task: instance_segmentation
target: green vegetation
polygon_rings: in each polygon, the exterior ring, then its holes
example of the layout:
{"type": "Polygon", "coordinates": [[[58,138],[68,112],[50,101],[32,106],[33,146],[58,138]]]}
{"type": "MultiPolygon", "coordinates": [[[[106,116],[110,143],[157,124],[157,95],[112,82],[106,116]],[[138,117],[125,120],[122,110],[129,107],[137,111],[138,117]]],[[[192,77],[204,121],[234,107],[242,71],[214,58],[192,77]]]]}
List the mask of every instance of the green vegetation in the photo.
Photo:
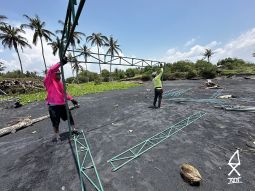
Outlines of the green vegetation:
{"type": "Polygon", "coordinates": [[[241,59],[233,58],[225,58],[227,59],[220,60],[217,64],[218,68],[219,66],[218,72],[219,70],[220,75],[231,75],[246,74],[251,75],[255,74],[255,65],[252,63],[247,62],[241,59]]]}
{"type": "Polygon", "coordinates": [[[11,72],[9,71],[5,73],[1,73],[0,71],[0,78],[4,79],[13,78],[23,78],[21,79],[28,78],[32,78],[29,80],[34,79],[44,79],[40,76],[37,76],[39,75],[35,72],[31,72],[27,71],[26,73],[23,73],[19,70],[16,70],[12,71],[11,72]]]}
{"type": "MultiPolygon", "coordinates": [[[[67,88],[68,93],[73,96],[80,96],[82,95],[95,93],[107,91],[112,90],[118,90],[127,89],[131,87],[135,87],[140,85],[139,84],[122,82],[109,82],[105,83],[102,83],[98,85],[94,85],[94,83],[74,84],[69,84],[67,88]]],[[[29,94],[22,94],[17,96],[20,98],[22,104],[25,104],[30,103],[36,101],[41,101],[45,100],[46,96],[46,91],[42,91],[40,92],[29,94]]],[[[10,98],[10,96],[4,96],[1,98],[5,99],[10,98]]]]}

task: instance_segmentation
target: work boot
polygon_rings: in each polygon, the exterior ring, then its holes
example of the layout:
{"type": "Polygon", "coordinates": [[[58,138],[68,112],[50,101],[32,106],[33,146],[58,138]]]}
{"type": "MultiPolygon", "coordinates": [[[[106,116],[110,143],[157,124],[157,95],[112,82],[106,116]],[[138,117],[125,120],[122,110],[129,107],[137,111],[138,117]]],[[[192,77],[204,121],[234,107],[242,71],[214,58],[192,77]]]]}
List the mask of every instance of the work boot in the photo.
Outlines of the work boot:
{"type": "Polygon", "coordinates": [[[75,126],[72,131],[73,136],[74,135],[78,135],[82,133],[80,132],[79,131],[75,126]]]}

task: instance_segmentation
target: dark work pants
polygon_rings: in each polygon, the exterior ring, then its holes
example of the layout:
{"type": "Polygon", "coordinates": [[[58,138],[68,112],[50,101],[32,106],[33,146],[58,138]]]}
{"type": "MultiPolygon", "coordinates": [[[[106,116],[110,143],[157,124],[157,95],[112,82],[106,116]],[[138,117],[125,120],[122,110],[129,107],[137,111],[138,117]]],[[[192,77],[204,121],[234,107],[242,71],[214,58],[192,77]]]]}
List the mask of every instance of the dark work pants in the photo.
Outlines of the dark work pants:
{"type": "Polygon", "coordinates": [[[161,89],[157,88],[155,88],[154,99],[153,105],[156,107],[156,103],[158,98],[158,107],[162,106],[161,105],[161,103],[163,91],[162,87],[161,89]]]}
{"type": "MultiPolygon", "coordinates": [[[[58,131],[59,127],[60,120],[61,118],[64,122],[65,121],[67,120],[67,116],[66,109],[65,105],[55,105],[53,106],[49,106],[49,112],[51,121],[54,128],[58,131]]],[[[72,125],[74,125],[74,121],[71,113],[69,109],[70,123],[72,125]]]]}

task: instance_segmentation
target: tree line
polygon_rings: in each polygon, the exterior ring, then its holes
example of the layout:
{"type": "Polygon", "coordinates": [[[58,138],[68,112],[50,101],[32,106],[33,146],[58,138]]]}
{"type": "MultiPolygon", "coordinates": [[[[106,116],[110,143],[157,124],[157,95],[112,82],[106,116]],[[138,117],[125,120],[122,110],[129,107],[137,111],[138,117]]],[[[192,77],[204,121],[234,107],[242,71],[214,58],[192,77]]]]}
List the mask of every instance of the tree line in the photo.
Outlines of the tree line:
{"type": "MultiPolygon", "coordinates": [[[[3,15],[0,15],[0,40],[4,48],[14,49],[17,54],[19,60],[21,73],[24,73],[22,62],[20,55],[20,49],[22,52],[25,47],[32,48],[27,39],[22,35],[26,34],[24,29],[29,29],[33,31],[33,37],[32,44],[36,45],[40,42],[41,49],[45,72],[47,71],[47,65],[45,59],[44,51],[43,40],[47,42],[47,45],[51,46],[53,52],[53,56],[57,54],[61,44],[60,40],[63,33],[63,30],[56,30],[55,33],[45,28],[46,23],[40,19],[38,15],[31,17],[25,14],[22,16],[26,17],[27,23],[22,24],[18,27],[12,26],[6,22],[7,17],[3,15]]],[[[107,48],[106,54],[110,54],[112,59],[114,55],[118,55],[121,51],[118,42],[112,35],[108,37],[99,32],[97,33],[93,33],[86,37],[86,35],[82,32],[75,31],[70,40],[70,45],[73,51],[73,55],[69,52],[68,57],[70,62],[73,70],[77,75],[82,68],[76,58],[74,52],[76,48],[81,51],[84,56],[85,62],[86,63],[90,50],[86,44],[80,45],[81,41],[86,41],[87,43],[91,43],[91,46],[96,45],[97,49],[98,57],[99,59],[99,49],[103,46],[107,48]],[[83,40],[84,36],[87,39],[83,40]]],[[[4,63],[0,63],[0,71],[4,70],[4,63]]],[[[60,20],[57,22],[64,26],[64,22],[60,20]]],[[[100,61],[99,65],[100,75],[102,71],[100,61]]],[[[110,66],[110,72],[111,70],[111,64],[110,66]]],[[[87,71],[87,64],[86,69],[87,71]]]]}

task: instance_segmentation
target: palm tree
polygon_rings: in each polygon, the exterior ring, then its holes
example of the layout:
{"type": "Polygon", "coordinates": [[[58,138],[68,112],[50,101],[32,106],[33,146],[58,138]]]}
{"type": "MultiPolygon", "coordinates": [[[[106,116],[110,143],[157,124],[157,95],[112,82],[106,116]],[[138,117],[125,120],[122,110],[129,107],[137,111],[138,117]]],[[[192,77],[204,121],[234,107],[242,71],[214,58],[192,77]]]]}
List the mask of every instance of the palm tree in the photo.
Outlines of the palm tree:
{"type": "Polygon", "coordinates": [[[90,55],[91,51],[90,52],[90,48],[89,48],[85,45],[81,46],[80,47],[78,50],[81,51],[81,52],[84,56],[85,63],[86,69],[87,72],[87,59],[90,55]]]}
{"type": "Polygon", "coordinates": [[[29,16],[24,14],[23,16],[27,19],[29,23],[27,24],[22,24],[21,27],[24,28],[28,28],[34,31],[33,38],[33,44],[36,45],[37,45],[38,37],[40,40],[42,50],[42,54],[45,67],[45,73],[47,70],[47,68],[44,53],[44,49],[42,39],[44,38],[46,42],[51,41],[51,35],[56,36],[52,32],[44,28],[46,24],[45,23],[45,22],[40,20],[40,18],[36,14],[34,18],[30,17],[29,16]]]}
{"type": "Polygon", "coordinates": [[[76,74],[76,78],[77,82],[79,82],[78,79],[78,75],[80,71],[83,71],[83,68],[79,63],[75,57],[72,57],[72,55],[70,52],[67,56],[69,62],[73,63],[72,66],[73,73],[74,71],[76,74]]]}
{"type": "Polygon", "coordinates": [[[8,19],[7,18],[7,17],[3,15],[0,15],[0,26],[7,24],[2,20],[8,19]]]}
{"type": "Polygon", "coordinates": [[[108,41],[108,38],[100,33],[92,33],[92,35],[87,37],[86,40],[87,42],[91,41],[91,44],[92,46],[95,45],[97,46],[98,54],[99,65],[100,73],[101,75],[101,67],[100,60],[99,51],[99,47],[103,46],[105,43],[106,42],[108,41]]]}
{"type": "Polygon", "coordinates": [[[27,47],[31,48],[32,47],[28,44],[27,39],[21,36],[20,33],[24,33],[25,35],[25,31],[23,29],[19,28],[13,27],[10,25],[5,25],[5,26],[1,28],[0,39],[2,42],[2,46],[3,44],[4,48],[8,47],[10,49],[14,48],[18,56],[20,64],[21,70],[22,74],[23,73],[23,69],[22,64],[19,53],[18,46],[20,46],[20,47],[23,52],[23,47],[27,47]]]}
{"type": "Polygon", "coordinates": [[[3,20],[7,19],[7,17],[3,15],[0,15],[0,33],[3,29],[3,28],[6,24],[3,20]]]}
{"type": "Polygon", "coordinates": [[[209,49],[205,49],[205,52],[203,54],[204,58],[207,58],[207,61],[210,62],[210,57],[215,53],[211,51],[213,50],[209,49]]]}
{"type": "MultiPolygon", "coordinates": [[[[71,36],[70,41],[70,43],[73,49],[73,56],[75,56],[74,54],[74,50],[76,47],[76,43],[80,44],[80,43],[82,39],[82,37],[83,37],[87,36],[83,33],[81,32],[74,31],[73,36],[71,36]]],[[[63,34],[63,30],[57,30],[56,33],[60,33],[63,34]]],[[[58,22],[64,26],[64,22],[60,20],[58,22]]],[[[72,26],[71,27],[72,29],[72,26]]]]}
{"type": "Polygon", "coordinates": [[[112,61],[115,54],[115,52],[118,56],[119,54],[119,50],[121,53],[121,49],[119,48],[119,44],[117,44],[118,42],[116,39],[115,41],[111,35],[110,37],[105,44],[106,47],[109,47],[106,53],[106,54],[110,54],[111,55],[110,70],[110,74],[111,76],[111,71],[112,61]]]}
{"type": "Polygon", "coordinates": [[[53,51],[53,55],[57,55],[56,54],[58,51],[61,45],[61,41],[60,41],[59,37],[56,37],[56,41],[53,41],[47,44],[51,46],[53,51]]]}
{"type": "Polygon", "coordinates": [[[0,71],[2,71],[7,67],[5,67],[3,62],[0,62],[0,71]]]}

